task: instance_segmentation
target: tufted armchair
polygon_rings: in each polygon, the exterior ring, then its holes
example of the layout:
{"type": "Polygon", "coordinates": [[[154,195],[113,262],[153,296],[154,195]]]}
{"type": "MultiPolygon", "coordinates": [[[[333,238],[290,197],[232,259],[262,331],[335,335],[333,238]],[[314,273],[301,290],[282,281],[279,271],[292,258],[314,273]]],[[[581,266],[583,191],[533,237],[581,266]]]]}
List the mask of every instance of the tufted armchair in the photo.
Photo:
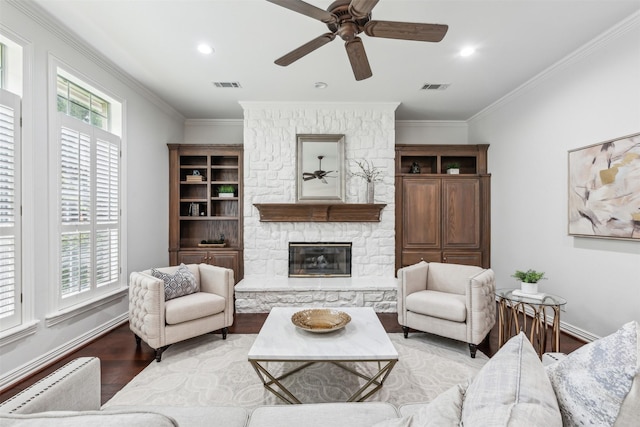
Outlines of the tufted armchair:
{"type": "MultiPolygon", "coordinates": [[[[190,264],[186,266],[195,278],[200,291],[165,301],[164,280],[151,276],[152,270],[131,273],[129,284],[129,323],[138,344],[143,340],[156,351],[156,360],[160,362],[163,351],[171,344],[217,330],[222,330],[222,336],[225,340],[229,328],[233,323],[234,305],[234,270],[205,264],[190,264]]],[[[156,269],[161,273],[173,274],[178,270],[178,266],[156,269]]]]}
{"type": "Polygon", "coordinates": [[[420,261],[420,263],[398,269],[399,286],[397,302],[398,306],[398,320],[404,331],[404,338],[408,337],[409,328],[427,332],[469,343],[471,357],[475,358],[478,344],[482,342],[496,322],[495,277],[493,270],[474,266],[420,261]]]}

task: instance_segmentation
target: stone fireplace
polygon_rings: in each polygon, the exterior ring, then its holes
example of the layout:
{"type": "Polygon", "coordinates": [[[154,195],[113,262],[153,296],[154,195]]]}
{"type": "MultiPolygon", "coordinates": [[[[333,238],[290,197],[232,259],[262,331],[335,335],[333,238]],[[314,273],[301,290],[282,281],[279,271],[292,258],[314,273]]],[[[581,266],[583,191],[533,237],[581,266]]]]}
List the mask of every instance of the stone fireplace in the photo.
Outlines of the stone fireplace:
{"type": "Polygon", "coordinates": [[[281,103],[243,102],[244,117],[244,279],[236,285],[236,308],[238,312],[263,312],[276,305],[332,306],[361,305],[373,306],[378,311],[395,311],[395,203],[394,180],[395,132],[395,103],[281,103]],[[351,174],[357,171],[356,160],[366,159],[382,171],[382,180],[375,184],[375,203],[386,203],[379,222],[262,222],[255,204],[296,203],[296,138],[297,134],[345,134],[345,203],[366,203],[366,181],[351,174]],[[313,277],[289,277],[289,242],[351,242],[351,277],[332,277],[328,275],[313,277]]]}

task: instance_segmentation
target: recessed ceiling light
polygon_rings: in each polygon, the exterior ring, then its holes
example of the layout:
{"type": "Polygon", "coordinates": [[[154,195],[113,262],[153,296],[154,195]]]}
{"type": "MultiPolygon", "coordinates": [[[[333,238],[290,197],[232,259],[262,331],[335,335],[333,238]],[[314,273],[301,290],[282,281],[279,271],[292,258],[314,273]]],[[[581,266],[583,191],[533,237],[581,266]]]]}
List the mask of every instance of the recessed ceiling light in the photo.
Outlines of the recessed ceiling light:
{"type": "Polygon", "coordinates": [[[475,52],[475,48],[471,47],[464,47],[460,52],[460,56],[465,57],[467,57],[473,55],[475,52]]]}
{"type": "Polygon", "coordinates": [[[314,85],[315,88],[318,89],[324,89],[328,87],[328,84],[324,82],[315,82],[314,85]]]}
{"type": "Polygon", "coordinates": [[[213,52],[213,48],[212,47],[208,45],[203,43],[204,44],[199,44],[197,48],[200,53],[205,54],[207,55],[212,53],[213,52]]]}

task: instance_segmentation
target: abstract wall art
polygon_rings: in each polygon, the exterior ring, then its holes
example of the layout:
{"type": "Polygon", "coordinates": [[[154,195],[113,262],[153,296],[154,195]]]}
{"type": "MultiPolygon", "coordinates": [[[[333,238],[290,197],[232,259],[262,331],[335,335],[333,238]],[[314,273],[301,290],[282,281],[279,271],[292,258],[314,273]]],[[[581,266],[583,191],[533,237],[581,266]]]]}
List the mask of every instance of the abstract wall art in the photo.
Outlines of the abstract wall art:
{"type": "Polygon", "coordinates": [[[568,207],[569,211],[568,228],[569,235],[591,237],[640,240],[640,133],[568,151],[569,188],[568,207]]]}

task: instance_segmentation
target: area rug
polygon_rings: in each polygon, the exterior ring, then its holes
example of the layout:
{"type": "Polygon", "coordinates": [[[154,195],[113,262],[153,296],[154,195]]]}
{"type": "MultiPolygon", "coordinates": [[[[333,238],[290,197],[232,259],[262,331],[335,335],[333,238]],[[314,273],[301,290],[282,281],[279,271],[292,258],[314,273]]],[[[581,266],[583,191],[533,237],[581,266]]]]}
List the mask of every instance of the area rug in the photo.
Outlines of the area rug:
{"type": "MultiPolygon", "coordinates": [[[[103,406],[138,405],[203,406],[216,405],[233,405],[251,408],[261,405],[284,404],[281,400],[266,389],[247,359],[248,352],[257,335],[253,334],[229,334],[225,341],[218,336],[209,334],[170,346],[164,353],[160,364],[154,361],[103,406]]],[[[463,343],[423,333],[412,333],[407,340],[400,334],[388,334],[399,354],[399,360],[380,390],[366,401],[386,401],[397,405],[414,402],[427,402],[454,385],[473,377],[489,359],[479,351],[475,359],[470,358],[468,346],[463,343]]],[[[330,363],[316,363],[287,378],[282,382],[304,403],[318,403],[344,401],[364,384],[364,380],[330,363]]],[[[289,371],[295,364],[270,362],[269,368],[272,373],[289,371]]],[[[371,362],[351,364],[361,371],[377,371],[377,364],[371,362]]]]}

